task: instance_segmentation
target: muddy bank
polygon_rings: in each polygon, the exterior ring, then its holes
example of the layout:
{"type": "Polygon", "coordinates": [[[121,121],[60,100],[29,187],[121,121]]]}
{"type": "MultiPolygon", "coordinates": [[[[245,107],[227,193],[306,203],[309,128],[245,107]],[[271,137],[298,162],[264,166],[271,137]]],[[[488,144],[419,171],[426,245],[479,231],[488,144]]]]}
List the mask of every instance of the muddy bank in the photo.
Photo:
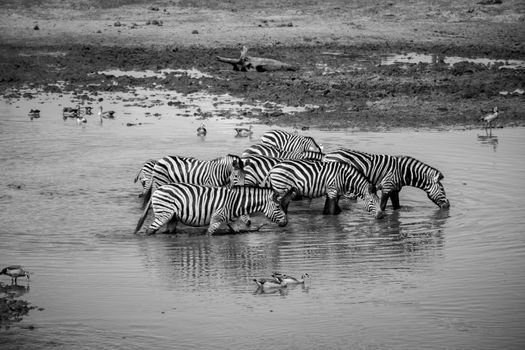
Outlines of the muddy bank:
{"type": "Polygon", "coordinates": [[[501,112],[495,127],[525,125],[523,85],[525,69],[507,69],[503,63],[489,65],[461,62],[452,65],[444,63],[443,57],[452,56],[499,59],[522,59],[523,53],[512,47],[505,49],[488,45],[449,46],[444,45],[399,43],[382,44],[372,43],[348,46],[330,44],[260,47],[249,48],[253,55],[281,60],[299,67],[298,71],[270,72],[235,72],[229,65],[216,61],[215,56],[238,57],[241,47],[214,48],[156,47],[131,47],[77,45],[32,47],[5,45],[1,46],[0,91],[5,97],[17,97],[17,90],[27,86],[40,87],[47,92],[75,92],[79,97],[96,102],[98,92],[123,92],[138,87],[157,88],[185,93],[204,90],[213,93],[228,93],[249,101],[267,101],[294,106],[313,105],[317,107],[295,115],[287,114],[278,111],[258,116],[262,122],[277,125],[308,126],[324,128],[357,128],[363,130],[381,130],[400,127],[425,128],[480,127],[479,117],[498,106],[501,112]],[[203,77],[169,74],[160,78],[153,77],[135,78],[127,76],[113,77],[96,73],[109,69],[132,70],[156,70],[167,69],[196,69],[212,76],[203,77]],[[385,57],[398,53],[421,53],[434,55],[437,59],[431,63],[385,64],[385,57]]]}

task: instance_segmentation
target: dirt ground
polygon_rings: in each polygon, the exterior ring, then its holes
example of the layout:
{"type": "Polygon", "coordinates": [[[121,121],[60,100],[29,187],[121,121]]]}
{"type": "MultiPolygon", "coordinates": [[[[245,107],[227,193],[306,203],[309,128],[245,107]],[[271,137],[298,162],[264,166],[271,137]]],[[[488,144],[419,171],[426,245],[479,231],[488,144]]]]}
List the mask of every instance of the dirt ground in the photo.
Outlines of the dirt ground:
{"type": "Polygon", "coordinates": [[[135,86],[151,86],[155,83],[180,92],[204,90],[215,93],[228,93],[249,100],[270,101],[294,106],[309,104],[320,106],[295,115],[277,112],[260,115],[261,122],[278,125],[307,125],[323,128],[354,128],[362,130],[386,130],[397,127],[444,129],[482,127],[479,118],[498,106],[501,113],[496,122],[496,127],[525,126],[525,69],[506,69],[503,64],[489,65],[462,62],[449,67],[442,59],[451,56],[525,61],[525,2],[518,0],[395,1],[337,0],[326,1],[222,0],[133,1],[71,0],[5,0],[0,3],[0,93],[6,97],[16,97],[23,86],[41,87],[46,91],[75,91],[87,100],[95,100],[98,91],[123,91],[135,86]],[[243,45],[249,46],[249,55],[276,59],[297,66],[297,71],[257,72],[239,72],[216,60],[216,55],[237,58],[243,45]],[[122,77],[110,79],[91,73],[107,69],[135,70],[192,67],[210,74],[216,78],[167,77],[163,79],[122,77]],[[435,54],[435,63],[381,65],[388,54],[435,54]],[[66,82],[63,87],[55,86],[58,81],[66,82]]]}

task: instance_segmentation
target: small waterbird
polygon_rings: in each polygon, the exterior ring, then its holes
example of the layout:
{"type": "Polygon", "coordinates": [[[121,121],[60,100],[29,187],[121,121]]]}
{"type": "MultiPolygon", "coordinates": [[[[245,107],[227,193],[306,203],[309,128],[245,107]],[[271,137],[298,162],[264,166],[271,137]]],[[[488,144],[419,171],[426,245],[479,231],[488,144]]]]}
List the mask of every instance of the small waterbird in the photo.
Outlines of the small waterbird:
{"type": "Polygon", "coordinates": [[[497,106],[493,108],[493,113],[490,113],[480,118],[481,121],[482,119],[485,123],[485,128],[487,128],[487,125],[491,130],[492,126],[492,121],[496,119],[497,118],[499,114],[498,108],[497,106]]]}
{"type": "Polygon", "coordinates": [[[197,128],[197,135],[200,136],[206,136],[207,132],[206,127],[205,129],[205,125],[203,122],[200,127],[197,128]]]}
{"type": "Polygon", "coordinates": [[[30,120],[31,120],[35,119],[40,118],[40,110],[36,109],[31,109],[29,113],[28,114],[29,118],[30,116],[30,120]]]}
{"type": "Polygon", "coordinates": [[[258,288],[266,289],[267,288],[279,288],[286,287],[286,281],[281,278],[278,275],[277,277],[269,279],[265,278],[253,279],[253,281],[257,284],[258,288]]]}
{"type": "Polygon", "coordinates": [[[64,119],[71,118],[76,118],[79,114],[80,106],[76,105],[78,106],[76,108],[70,107],[63,107],[63,117],[64,119]]]}
{"type": "Polygon", "coordinates": [[[237,134],[235,135],[238,137],[247,137],[252,135],[253,133],[252,129],[252,125],[250,125],[249,128],[234,128],[237,134]]]}
{"type": "Polygon", "coordinates": [[[6,275],[11,277],[11,279],[12,283],[16,284],[17,282],[17,278],[25,276],[28,280],[29,278],[29,273],[23,269],[23,267],[19,265],[13,265],[6,267],[0,271],[0,275],[6,275]]]}
{"type": "Polygon", "coordinates": [[[277,279],[280,279],[286,282],[286,284],[301,284],[305,283],[305,280],[310,278],[309,274],[307,273],[303,274],[301,278],[302,279],[297,279],[297,278],[276,272],[272,274],[272,278],[273,277],[277,279]]]}
{"type": "Polygon", "coordinates": [[[100,105],[98,114],[100,118],[109,119],[113,119],[114,117],[115,111],[112,110],[108,111],[103,111],[103,107],[101,106],[100,105]]]}

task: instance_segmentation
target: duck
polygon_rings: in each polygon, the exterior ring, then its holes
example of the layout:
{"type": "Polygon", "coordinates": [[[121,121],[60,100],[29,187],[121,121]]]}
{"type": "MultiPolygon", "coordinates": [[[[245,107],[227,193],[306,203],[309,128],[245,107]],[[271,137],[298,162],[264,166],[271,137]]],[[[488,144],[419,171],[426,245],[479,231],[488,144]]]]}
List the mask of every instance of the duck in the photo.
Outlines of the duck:
{"type": "Polygon", "coordinates": [[[252,129],[252,125],[250,125],[249,128],[234,128],[237,133],[236,136],[241,137],[247,137],[252,135],[253,133],[252,129]]]}
{"type": "Polygon", "coordinates": [[[34,119],[40,118],[40,110],[36,109],[31,109],[29,113],[28,114],[28,115],[32,121],[34,119]]]}
{"type": "Polygon", "coordinates": [[[498,117],[499,113],[498,107],[497,106],[493,108],[493,113],[490,113],[480,118],[481,121],[482,119],[485,123],[485,127],[486,129],[488,125],[491,129],[492,127],[492,121],[498,117]]]}
{"type": "Polygon", "coordinates": [[[197,135],[200,136],[206,136],[207,132],[206,127],[205,129],[205,125],[203,122],[200,127],[197,128],[197,135]]]}
{"type": "Polygon", "coordinates": [[[75,118],[78,116],[80,107],[78,105],[76,108],[70,107],[64,107],[63,110],[63,118],[66,119],[69,117],[70,118],[75,118]]]}
{"type": "Polygon", "coordinates": [[[272,274],[272,277],[282,280],[288,284],[304,284],[306,279],[309,279],[310,277],[308,273],[303,274],[300,280],[294,277],[283,274],[277,272],[272,274]]]}
{"type": "Polygon", "coordinates": [[[266,278],[252,279],[257,284],[258,288],[266,289],[267,288],[279,288],[286,287],[287,284],[285,280],[278,276],[270,279],[266,278]]]}
{"type": "Polygon", "coordinates": [[[109,119],[113,119],[115,111],[109,110],[111,111],[103,111],[103,107],[101,105],[99,108],[98,116],[99,114],[100,118],[109,119]]]}
{"type": "Polygon", "coordinates": [[[25,271],[23,267],[19,265],[13,265],[6,267],[0,271],[0,275],[6,275],[11,277],[12,283],[16,284],[17,282],[17,278],[25,276],[28,280],[29,278],[29,272],[25,271]]]}

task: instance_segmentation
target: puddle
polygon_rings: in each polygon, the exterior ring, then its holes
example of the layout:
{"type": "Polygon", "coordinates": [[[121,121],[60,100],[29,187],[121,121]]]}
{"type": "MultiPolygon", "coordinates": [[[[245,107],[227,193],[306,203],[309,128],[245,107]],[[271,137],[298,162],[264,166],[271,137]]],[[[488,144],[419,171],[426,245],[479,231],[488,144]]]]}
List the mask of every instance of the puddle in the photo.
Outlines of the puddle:
{"type": "Polygon", "coordinates": [[[206,78],[214,78],[213,76],[206,73],[200,71],[194,68],[190,69],[164,69],[157,71],[150,70],[140,71],[133,71],[111,70],[100,71],[96,73],[98,74],[118,77],[127,76],[135,78],[148,78],[150,77],[163,78],[170,74],[175,74],[175,76],[181,76],[186,75],[190,77],[195,79],[206,78]]]}
{"type": "Polygon", "coordinates": [[[488,67],[496,66],[500,69],[525,69],[525,61],[519,60],[501,60],[485,58],[470,58],[454,56],[447,56],[431,54],[407,53],[405,54],[390,55],[382,59],[380,64],[383,65],[404,64],[402,63],[411,64],[423,63],[432,64],[443,64],[451,66],[461,62],[465,62],[484,65],[488,67]]]}

